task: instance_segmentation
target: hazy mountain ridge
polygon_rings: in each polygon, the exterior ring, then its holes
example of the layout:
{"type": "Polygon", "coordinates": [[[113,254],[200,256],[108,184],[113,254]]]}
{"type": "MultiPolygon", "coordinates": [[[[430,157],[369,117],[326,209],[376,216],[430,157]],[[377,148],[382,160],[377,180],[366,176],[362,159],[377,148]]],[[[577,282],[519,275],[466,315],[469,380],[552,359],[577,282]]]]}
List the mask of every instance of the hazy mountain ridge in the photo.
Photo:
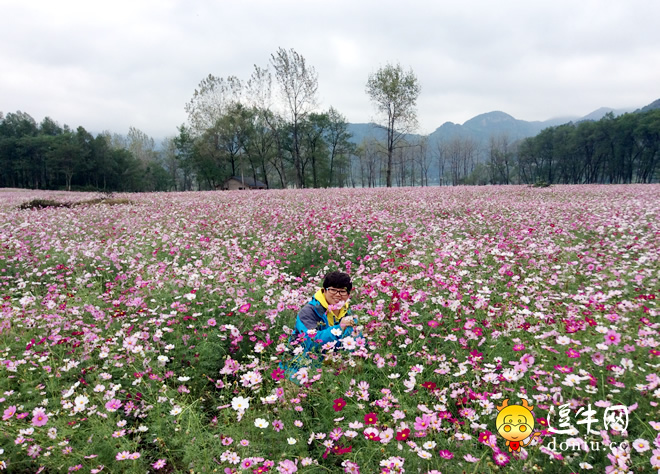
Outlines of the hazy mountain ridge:
{"type": "Polygon", "coordinates": [[[660,99],[656,100],[650,104],[640,109],[636,110],[636,112],[645,112],[657,109],[660,109],[660,99]]]}
{"type": "MultiPolygon", "coordinates": [[[[471,138],[483,144],[487,143],[491,136],[506,135],[512,140],[516,140],[534,136],[546,128],[572,122],[577,122],[589,120],[594,121],[600,120],[608,113],[612,112],[616,116],[631,112],[646,112],[660,107],[660,98],[652,103],[640,109],[629,108],[623,109],[617,109],[602,107],[582,117],[567,117],[555,118],[543,121],[528,121],[517,119],[503,111],[494,111],[478,115],[468,120],[461,125],[450,122],[446,122],[429,135],[430,145],[439,141],[450,140],[457,137],[466,138],[471,138]]],[[[386,130],[372,123],[348,123],[348,131],[353,134],[352,141],[358,144],[365,138],[373,138],[381,140],[386,138],[386,130]]],[[[422,137],[418,134],[410,134],[406,136],[411,139],[422,137]]]]}

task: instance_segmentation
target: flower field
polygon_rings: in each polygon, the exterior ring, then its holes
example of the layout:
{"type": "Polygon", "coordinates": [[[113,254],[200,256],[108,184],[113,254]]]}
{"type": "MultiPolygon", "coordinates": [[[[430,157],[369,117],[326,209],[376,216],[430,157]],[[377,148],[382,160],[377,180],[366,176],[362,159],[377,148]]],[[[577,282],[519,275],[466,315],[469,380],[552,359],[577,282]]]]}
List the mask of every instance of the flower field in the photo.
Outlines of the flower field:
{"type": "Polygon", "coordinates": [[[12,473],[35,472],[405,473],[470,472],[652,472],[660,468],[660,343],[657,299],[660,288],[660,185],[623,186],[487,187],[310,190],[284,190],[121,195],[120,205],[99,204],[20,210],[19,205],[36,198],[64,202],[90,200],[99,196],[81,193],[0,191],[0,468],[12,473]],[[354,283],[350,307],[359,318],[360,334],[324,356],[324,362],[301,369],[293,382],[285,377],[278,363],[300,356],[300,346],[288,340],[298,310],[314,294],[326,272],[337,269],[349,273],[354,283]],[[533,405],[535,441],[512,453],[496,427],[497,409],[507,403],[533,405]]]}

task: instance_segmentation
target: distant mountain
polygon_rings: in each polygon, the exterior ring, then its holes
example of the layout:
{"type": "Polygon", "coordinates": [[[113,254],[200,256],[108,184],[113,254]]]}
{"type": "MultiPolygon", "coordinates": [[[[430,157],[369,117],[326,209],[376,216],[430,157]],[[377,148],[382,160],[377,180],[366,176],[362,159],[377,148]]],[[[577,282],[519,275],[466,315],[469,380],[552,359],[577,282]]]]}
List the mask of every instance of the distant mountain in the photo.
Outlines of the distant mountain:
{"type": "Polygon", "coordinates": [[[500,111],[495,111],[479,115],[467,121],[462,125],[454,124],[450,122],[445,123],[431,134],[430,140],[443,140],[450,139],[456,136],[470,137],[475,139],[480,142],[487,142],[490,136],[507,134],[513,140],[536,135],[543,129],[551,125],[544,122],[530,122],[516,119],[510,115],[500,111]]]}
{"type": "MultiPolygon", "coordinates": [[[[473,139],[480,143],[487,143],[491,136],[506,134],[513,140],[520,139],[536,135],[545,128],[570,121],[570,119],[554,119],[542,122],[536,121],[530,122],[516,119],[510,115],[500,111],[493,111],[472,118],[461,125],[450,122],[446,122],[429,135],[429,142],[432,144],[438,141],[450,140],[456,137],[473,139]]],[[[386,130],[372,123],[368,124],[348,124],[348,130],[353,136],[351,141],[358,144],[366,138],[373,138],[383,141],[386,137],[386,130]]],[[[410,138],[420,138],[420,135],[410,134],[410,138]]]]}
{"type": "Polygon", "coordinates": [[[357,144],[362,143],[366,139],[373,138],[380,141],[387,138],[386,130],[373,123],[356,123],[358,124],[348,123],[348,132],[352,134],[351,141],[357,144]]]}
{"type": "Polygon", "coordinates": [[[633,112],[636,109],[632,108],[620,109],[615,109],[606,107],[602,107],[581,118],[576,120],[576,122],[583,121],[597,121],[603,118],[608,113],[612,112],[614,116],[618,116],[627,113],[633,112]]]}
{"type": "MultiPolygon", "coordinates": [[[[615,109],[604,107],[598,109],[582,117],[564,117],[551,119],[544,121],[527,121],[516,119],[503,111],[494,111],[478,115],[470,119],[461,125],[450,122],[446,122],[429,135],[429,141],[431,146],[440,141],[446,141],[457,137],[474,139],[483,146],[486,146],[491,136],[506,135],[513,141],[520,139],[534,136],[546,128],[560,125],[571,122],[575,123],[588,120],[595,121],[599,120],[611,112],[616,116],[631,112],[642,112],[660,108],[660,98],[652,103],[638,110],[632,108],[622,109],[615,109]]],[[[381,140],[386,139],[386,131],[374,124],[363,124],[348,124],[348,131],[353,134],[351,141],[358,144],[366,138],[374,138],[381,140]]],[[[410,138],[421,137],[413,134],[410,138]]]]}
{"type": "Polygon", "coordinates": [[[647,112],[653,110],[660,109],[660,99],[656,100],[650,104],[642,108],[637,110],[636,112],[647,112]]]}

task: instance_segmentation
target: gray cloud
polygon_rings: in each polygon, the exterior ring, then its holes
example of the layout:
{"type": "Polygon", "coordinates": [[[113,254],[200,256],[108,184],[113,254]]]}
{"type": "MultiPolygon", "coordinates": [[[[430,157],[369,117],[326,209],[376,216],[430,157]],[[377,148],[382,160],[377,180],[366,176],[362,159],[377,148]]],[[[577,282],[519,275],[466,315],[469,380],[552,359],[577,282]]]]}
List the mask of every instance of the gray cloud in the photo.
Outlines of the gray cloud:
{"type": "Polygon", "coordinates": [[[566,0],[529,2],[509,0],[460,2],[414,1],[405,6],[401,2],[377,1],[151,1],[101,3],[65,0],[60,2],[0,0],[0,27],[4,40],[0,55],[0,108],[4,113],[22,110],[41,120],[45,115],[74,127],[80,125],[97,132],[107,130],[124,134],[132,125],[157,138],[176,133],[176,127],[187,119],[183,109],[201,79],[210,74],[248,79],[254,64],[265,66],[278,47],[295,48],[319,73],[319,95],[322,109],[332,105],[353,122],[367,122],[375,116],[364,90],[367,76],[389,61],[413,68],[423,88],[418,103],[420,132],[429,133],[446,121],[460,123],[480,113],[499,109],[525,120],[542,120],[557,116],[584,115],[601,106],[640,107],[660,97],[660,32],[654,24],[660,16],[660,3],[652,0],[571,2],[566,0]]]}

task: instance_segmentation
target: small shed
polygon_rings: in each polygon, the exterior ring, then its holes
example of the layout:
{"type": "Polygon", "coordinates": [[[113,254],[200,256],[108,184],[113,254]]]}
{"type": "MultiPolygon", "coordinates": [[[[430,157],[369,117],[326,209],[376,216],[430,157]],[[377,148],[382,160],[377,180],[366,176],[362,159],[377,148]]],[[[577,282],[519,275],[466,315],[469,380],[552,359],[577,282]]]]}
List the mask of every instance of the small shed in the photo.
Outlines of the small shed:
{"type": "Polygon", "coordinates": [[[266,185],[258,180],[254,180],[253,178],[245,177],[232,176],[223,183],[221,189],[226,190],[262,189],[266,189],[266,185]]]}

